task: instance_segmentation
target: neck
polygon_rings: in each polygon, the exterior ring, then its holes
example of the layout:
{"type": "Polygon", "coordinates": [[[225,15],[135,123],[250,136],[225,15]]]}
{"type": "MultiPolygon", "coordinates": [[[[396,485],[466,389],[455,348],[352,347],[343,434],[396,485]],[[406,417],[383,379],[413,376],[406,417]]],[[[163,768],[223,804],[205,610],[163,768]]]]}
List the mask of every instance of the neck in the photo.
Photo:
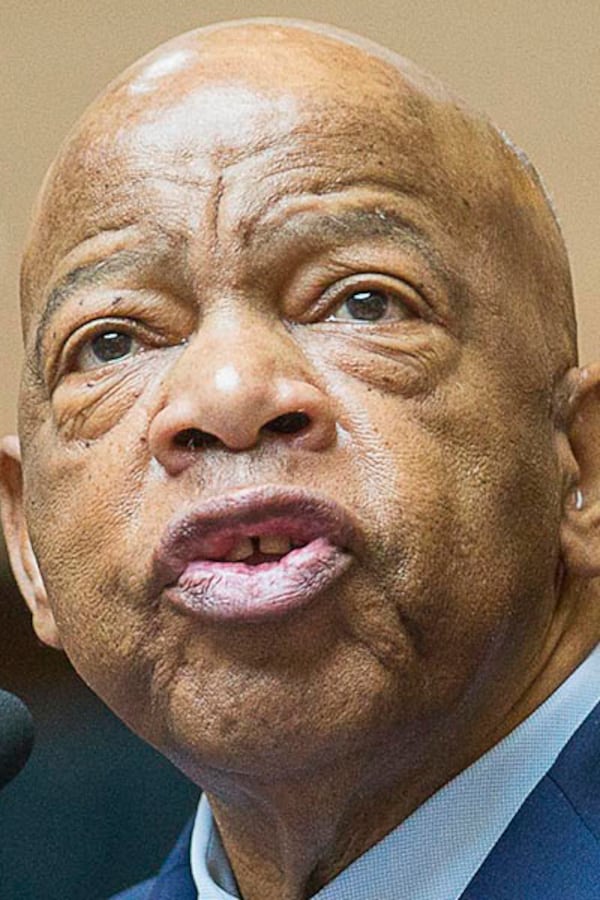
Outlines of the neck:
{"type": "Polygon", "coordinates": [[[363,748],[361,753],[351,758],[333,758],[330,764],[275,780],[271,771],[263,779],[246,777],[224,785],[220,779],[206,789],[219,830],[244,900],[306,900],[401,822],[438,789],[491,748],[533,712],[566,679],[595,646],[600,635],[600,604],[596,604],[595,621],[590,624],[589,605],[580,622],[585,628],[572,627],[573,607],[562,627],[548,633],[544,649],[522,682],[524,687],[497,717],[482,728],[474,721],[425,723],[410,737],[397,734],[363,748]]]}
{"type": "Polygon", "coordinates": [[[412,777],[406,772],[400,778],[391,762],[382,751],[376,757],[339,761],[330,769],[278,782],[247,783],[233,794],[208,793],[212,810],[244,900],[302,900],[311,896],[403,820],[444,782],[432,774],[440,772],[440,762],[432,760],[429,779],[416,767],[412,777]]]}

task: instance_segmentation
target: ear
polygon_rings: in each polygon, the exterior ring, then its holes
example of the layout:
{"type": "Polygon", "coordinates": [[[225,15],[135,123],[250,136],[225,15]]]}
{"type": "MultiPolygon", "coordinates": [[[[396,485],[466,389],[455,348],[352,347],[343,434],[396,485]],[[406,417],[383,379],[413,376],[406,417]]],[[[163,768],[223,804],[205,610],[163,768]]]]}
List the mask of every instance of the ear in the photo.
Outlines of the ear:
{"type": "Polygon", "coordinates": [[[55,620],[49,605],[46,591],[31,543],[25,519],[23,504],[23,483],[20,448],[17,436],[9,436],[0,441],[0,509],[1,519],[12,569],[19,588],[32,614],[34,631],[42,642],[57,649],[62,647],[55,620]]]}
{"type": "Polygon", "coordinates": [[[564,380],[561,392],[563,399],[564,417],[571,458],[567,466],[571,473],[567,481],[568,488],[561,530],[561,542],[563,559],[568,571],[582,578],[592,578],[600,575],[600,362],[583,368],[571,370],[564,380]]]}

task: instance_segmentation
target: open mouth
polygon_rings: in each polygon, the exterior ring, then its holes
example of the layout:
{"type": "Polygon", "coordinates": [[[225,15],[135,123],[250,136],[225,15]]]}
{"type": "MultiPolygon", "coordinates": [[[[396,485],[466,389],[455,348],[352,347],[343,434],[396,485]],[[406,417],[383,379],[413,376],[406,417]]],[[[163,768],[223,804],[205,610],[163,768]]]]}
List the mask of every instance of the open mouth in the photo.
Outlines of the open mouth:
{"type": "Polygon", "coordinates": [[[306,545],[307,542],[301,539],[295,539],[288,535],[277,533],[258,535],[241,535],[237,537],[223,537],[220,542],[213,539],[213,545],[206,548],[206,559],[217,562],[234,563],[243,563],[249,566],[254,566],[266,563],[278,562],[292,550],[306,545]],[[217,544],[221,544],[220,548],[217,544]]]}
{"type": "Polygon", "coordinates": [[[170,525],[155,557],[155,569],[161,579],[164,597],[181,611],[216,621],[258,621],[288,614],[307,605],[338,579],[352,562],[352,546],[358,539],[356,527],[346,512],[336,505],[301,491],[259,489],[232,494],[220,500],[212,500],[170,525]]]}

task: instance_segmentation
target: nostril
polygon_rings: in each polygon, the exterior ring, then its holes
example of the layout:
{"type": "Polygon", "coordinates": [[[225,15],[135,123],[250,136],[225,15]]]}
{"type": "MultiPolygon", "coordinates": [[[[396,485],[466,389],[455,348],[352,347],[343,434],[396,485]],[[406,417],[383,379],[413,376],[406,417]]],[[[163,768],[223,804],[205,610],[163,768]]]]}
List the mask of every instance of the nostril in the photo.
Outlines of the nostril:
{"type": "Polygon", "coordinates": [[[195,428],[188,428],[180,431],[174,438],[174,444],[179,447],[190,450],[205,448],[219,443],[219,438],[212,434],[195,428]]]}
{"type": "Polygon", "coordinates": [[[273,433],[288,434],[293,434],[307,428],[311,421],[309,415],[300,411],[281,415],[273,419],[265,424],[262,429],[273,433]]]}

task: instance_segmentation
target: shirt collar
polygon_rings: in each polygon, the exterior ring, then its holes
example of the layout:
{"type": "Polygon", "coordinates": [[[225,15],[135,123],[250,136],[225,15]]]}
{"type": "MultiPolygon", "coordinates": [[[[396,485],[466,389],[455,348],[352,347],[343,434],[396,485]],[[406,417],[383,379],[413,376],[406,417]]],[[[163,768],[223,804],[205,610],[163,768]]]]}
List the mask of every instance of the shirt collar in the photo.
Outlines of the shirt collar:
{"type": "MultiPolygon", "coordinates": [[[[396,828],[352,863],[314,896],[314,900],[389,900],[457,900],[527,797],[552,766],[563,748],[600,699],[600,650],[600,645],[549,698],[509,735],[433,795],[396,828]]],[[[202,795],[194,824],[191,845],[191,869],[201,900],[233,900],[239,893],[205,795],[202,795]]]]}

